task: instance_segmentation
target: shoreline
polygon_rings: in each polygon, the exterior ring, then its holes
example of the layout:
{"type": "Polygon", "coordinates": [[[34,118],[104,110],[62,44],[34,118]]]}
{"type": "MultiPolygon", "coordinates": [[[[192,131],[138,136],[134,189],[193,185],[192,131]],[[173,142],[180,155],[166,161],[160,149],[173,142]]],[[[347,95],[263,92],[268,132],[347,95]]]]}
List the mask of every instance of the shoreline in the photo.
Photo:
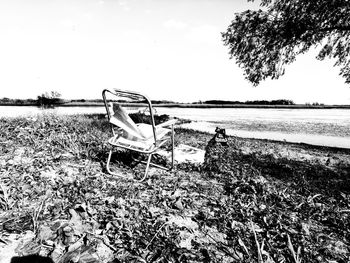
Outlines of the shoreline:
{"type": "MultiPolygon", "coordinates": [[[[272,141],[276,142],[298,144],[304,144],[317,147],[322,147],[342,149],[350,149],[350,138],[345,136],[340,136],[317,134],[293,133],[284,133],[280,131],[275,131],[243,130],[239,130],[228,128],[225,125],[220,127],[225,129],[227,135],[237,137],[249,139],[264,140],[272,141]]],[[[220,125],[214,123],[206,122],[196,122],[192,121],[194,122],[181,124],[181,127],[207,133],[213,134],[216,127],[220,125]]]]}
{"type": "MultiPolygon", "coordinates": [[[[214,122],[209,120],[205,121],[201,121],[191,120],[190,123],[186,121],[182,123],[182,127],[200,131],[208,132],[213,134],[216,127],[225,128],[227,135],[236,136],[244,138],[266,139],[275,141],[297,143],[303,143],[318,146],[323,146],[350,149],[350,139],[349,124],[343,125],[338,125],[335,123],[307,123],[309,122],[302,123],[296,122],[292,124],[285,121],[275,122],[277,121],[263,121],[257,120],[253,122],[251,121],[241,121],[239,120],[231,122],[214,122]]],[[[100,115],[105,117],[105,113],[95,113],[93,108],[86,107],[92,112],[79,113],[75,114],[70,114],[71,109],[64,107],[60,108],[47,109],[43,109],[62,116],[79,115],[90,115],[91,117],[100,115]],[[56,110],[61,110],[66,109],[66,112],[57,113],[56,110]]],[[[42,114],[39,109],[37,113],[33,114],[28,113],[29,109],[25,113],[29,115],[17,116],[4,116],[2,117],[19,118],[24,117],[37,116],[42,114]]],[[[159,109],[159,116],[164,114],[172,116],[176,116],[176,114],[167,113],[159,109]]],[[[186,120],[186,116],[180,116],[179,120],[186,120]]],[[[16,112],[22,109],[27,109],[25,108],[18,108],[16,112]]]]}
{"type": "MultiPolygon", "coordinates": [[[[179,103],[175,103],[173,104],[152,104],[153,107],[158,108],[156,107],[167,108],[245,108],[250,109],[248,108],[257,109],[350,109],[350,105],[307,105],[303,104],[289,105],[255,105],[233,104],[193,104],[187,103],[183,104],[179,103]]],[[[57,105],[53,105],[53,107],[104,107],[104,103],[100,103],[66,103],[57,105]]],[[[8,103],[0,103],[0,106],[22,106],[39,107],[35,104],[28,103],[24,104],[8,103]]],[[[121,103],[122,105],[128,107],[144,107],[148,104],[141,103],[137,104],[131,103],[121,103]]]]}

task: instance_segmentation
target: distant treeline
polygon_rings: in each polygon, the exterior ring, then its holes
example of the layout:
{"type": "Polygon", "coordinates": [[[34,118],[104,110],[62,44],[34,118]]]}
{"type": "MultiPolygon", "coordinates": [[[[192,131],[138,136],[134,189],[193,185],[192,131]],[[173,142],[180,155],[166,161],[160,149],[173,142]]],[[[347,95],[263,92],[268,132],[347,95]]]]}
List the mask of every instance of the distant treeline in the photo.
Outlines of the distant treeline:
{"type": "MultiPolygon", "coordinates": [[[[60,98],[60,94],[56,92],[50,92],[52,93],[47,93],[37,96],[37,99],[11,99],[6,97],[0,98],[0,105],[11,105],[15,106],[26,105],[30,105],[44,107],[48,107],[61,105],[70,106],[81,106],[98,105],[103,104],[103,99],[81,99],[65,100],[60,98]]],[[[182,103],[166,100],[151,100],[152,104],[157,105],[168,105],[172,107],[177,106],[175,105],[181,106],[192,105],[196,107],[198,106],[213,105],[214,108],[216,105],[221,107],[227,105],[242,105],[242,107],[245,105],[273,105],[277,106],[282,105],[288,106],[289,105],[297,105],[291,100],[279,99],[281,100],[273,100],[269,101],[265,100],[258,100],[241,102],[241,101],[214,100],[201,101],[189,103],[182,103]]],[[[118,100],[118,102],[123,103],[136,103],[144,104],[147,102],[144,100],[138,101],[118,100]]],[[[315,102],[313,103],[306,103],[303,105],[307,107],[314,106],[324,106],[324,104],[315,102]]]]}
{"type": "Polygon", "coordinates": [[[194,104],[205,104],[224,105],[222,104],[231,105],[295,105],[295,103],[291,100],[287,100],[282,99],[278,100],[274,100],[268,101],[264,100],[246,101],[247,102],[235,101],[215,100],[209,100],[201,102],[197,102],[194,104]]]}
{"type": "Polygon", "coordinates": [[[37,99],[11,99],[6,97],[0,98],[0,104],[3,105],[32,105],[42,107],[49,107],[64,104],[66,101],[60,98],[62,96],[58,92],[52,91],[49,93],[47,92],[37,96],[37,99]]]}
{"type": "MultiPolygon", "coordinates": [[[[75,100],[71,100],[68,102],[75,103],[103,103],[103,100],[101,99],[94,99],[90,100],[80,99],[73,99],[75,100]]],[[[171,101],[163,100],[151,100],[151,103],[154,104],[182,104],[180,103],[171,101]]],[[[117,102],[122,103],[147,103],[146,100],[133,101],[123,100],[116,100],[117,102]]]]}
{"type": "Polygon", "coordinates": [[[103,100],[101,99],[74,99],[72,100],[68,100],[68,102],[77,103],[103,103],[103,100]]]}
{"type": "MultiPolygon", "coordinates": [[[[76,104],[74,103],[80,104],[99,103],[103,104],[103,100],[101,99],[82,99],[64,100],[58,97],[42,95],[41,95],[34,99],[12,99],[4,97],[5,98],[0,98],[0,104],[3,105],[36,105],[40,106],[45,105],[50,105],[71,104],[76,104]]],[[[164,100],[151,100],[152,105],[153,104],[182,104],[176,102],[164,100]]],[[[136,101],[118,100],[118,102],[123,103],[145,103],[147,102],[143,100],[139,101],[136,101]]]]}
{"type": "Polygon", "coordinates": [[[4,97],[5,98],[0,98],[0,103],[3,105],[32,105],[36,105],[37,101],[36,99],[12,99],[4,97]]]}

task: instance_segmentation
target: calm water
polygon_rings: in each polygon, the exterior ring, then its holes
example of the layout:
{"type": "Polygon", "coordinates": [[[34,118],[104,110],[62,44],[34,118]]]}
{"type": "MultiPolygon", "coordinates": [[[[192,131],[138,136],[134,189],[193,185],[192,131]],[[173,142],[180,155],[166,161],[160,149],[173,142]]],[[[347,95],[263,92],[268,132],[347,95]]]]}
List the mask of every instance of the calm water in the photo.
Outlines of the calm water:
{"type": "MultiPolygon", "coordinates": [[[[331,123],[343,125],[350,125],[350,109],[255,109],[251,108],[247,109],[237,108],[213,108],[209,109],[191,108],[156,108],[157,114],[167,114],[181,118],[189,119],[195,121],[221,122],[244,121],[253,121],[257,120],[270,121],[305,122],[318,123],[331,123]]],[[[54,113],[62,115],[105,113],[105,107],[60,107],[53,109],[41,109],[37,107],[25,106],[0,106],[0,117],[7,117],[30,116],[45,113],[54,113]]]]}
{"type": "Polygon", "coordinates": [[[299,122],[328,123],[350,125],[350,110],[346,109],[257,109],[251,108],[247,109],[237,108],[227,108],[201,109],[197,108],[193,109],[171,108],[160,108],[156,111],[161,114],[165,113],[174,116],[197,121],[220,122],[245,121],[254,121],[258,120],[267,121],[276,121],[299,122]]]}
{"type": "Polygon", "coordinates": [[[48,113],[53,113],[62,115],[69,114],[67,115],[80,114],[86,114],[105,113],[105,108],[103,107],[60,107],[52,109],[42,109],[38,107],[32,106],[0,106],[0,117],[9,117],[30,116],[34,116],[39,114],[48,113]]]}
{"type": "MultiPolygon", "coordinates": [[[[196,122],[184,125],[186,127],[209,132],[214,132],[216,126],[225,127],[228,134],[244,137],[283,140],[294,142],[301,142],[319,145],[342,147],[350,148],[350,138],[346,137],[309,134],[307,132],[296,134],[281,132],[237,130],[233,128],[235,122],[246,123],[266,122],[279,123],[283,122],[303,125],[307,123],[321,126],[324,125],[332,125],[343,126],[350,129],[350,109],[250,109],[216,108],[209,109],[189,108],[156,108],[157,114],[167,114],[181,118],[189,119],[196,122]]],[[[0,106],[0,117],[31,116],[44,113],[67,114],[84,114],[105,113],[105,107],[60,107],[53,109],[47,109],[43,110],[37,107],[15,106],[0,106]]]]}

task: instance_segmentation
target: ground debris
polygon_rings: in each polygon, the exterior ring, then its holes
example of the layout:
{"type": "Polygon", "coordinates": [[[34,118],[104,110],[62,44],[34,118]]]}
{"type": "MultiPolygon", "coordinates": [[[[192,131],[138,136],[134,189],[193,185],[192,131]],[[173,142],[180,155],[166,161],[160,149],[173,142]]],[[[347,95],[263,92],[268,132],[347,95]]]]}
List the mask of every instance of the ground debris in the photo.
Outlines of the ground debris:
{"type": "MultiPolygon", "coordinates": [[[[107,140],[110,134],[107,123],[98,116],[81,116],[69,117],[45,116],[36,118],[0,119],[0,139],[8,144],[0,144],[0,251],[13,256],[38,255],[51,258],[55,263],[122,262],[334,262],[345,262],[349,259],[350,225],[350,194],[346,187],[349,173],[346,164],[340,166],[298,160],[268,152],[264,153],[252,150],[252,142],[230,137],[227,146],[218,145],[210,141],[210,135],[182,129],[177,130],[176,139],[202,149],[206,146],[205,164],[182,164],[172,173],[151,169],[151,176],[142,184],[126,179],[115,178],[105,173],[104,167],[108,149],[107,140]]],[[[124,174],[136,173],[143,168],[120,159],[115,162],[117,171],[124,174]]],[[[8,263],[11,257],[0,255],[0,262],[8,263]]]]}

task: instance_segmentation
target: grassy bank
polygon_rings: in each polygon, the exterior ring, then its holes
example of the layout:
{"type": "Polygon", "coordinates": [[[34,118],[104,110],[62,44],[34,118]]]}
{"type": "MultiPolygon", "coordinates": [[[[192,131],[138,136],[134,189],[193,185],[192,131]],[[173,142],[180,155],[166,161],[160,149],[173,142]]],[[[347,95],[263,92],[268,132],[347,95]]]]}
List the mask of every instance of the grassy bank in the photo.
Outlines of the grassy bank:
{"type": "MultiPolygon", "coordinates": [[[[347,150],[324,148],[231,137],[227,147],[215,144],[209,134],[182,129],[176,129],[176,143],[183,143],[206,150],[206,158],[203,166],[187,163],[179,164],[174,173],[152,170],[149,179],[141,184],[125,179],[115,178],[105,173],[104,167],[109,147],[105,142],[111,134],[103,116],[46,116],[35,118],[0,119],[0,238],[0,251],[9,253],[12,244],[16,244],[18,255],[38,254],[52,258],[56,262],[152,262],[344,262],[348,262],[350,239],[350,155],[347,150]],[[13,234],[21,234],[24,238],[18,242],[13,239],[13,234]]],[[[127,176],[134,176],[143,171],[143,167],[129,162],[128,155],[121,153],[114,159],[116,171],[127,176]]],[[[158,161],[166,161],[159,156],[158,161]]]]}

